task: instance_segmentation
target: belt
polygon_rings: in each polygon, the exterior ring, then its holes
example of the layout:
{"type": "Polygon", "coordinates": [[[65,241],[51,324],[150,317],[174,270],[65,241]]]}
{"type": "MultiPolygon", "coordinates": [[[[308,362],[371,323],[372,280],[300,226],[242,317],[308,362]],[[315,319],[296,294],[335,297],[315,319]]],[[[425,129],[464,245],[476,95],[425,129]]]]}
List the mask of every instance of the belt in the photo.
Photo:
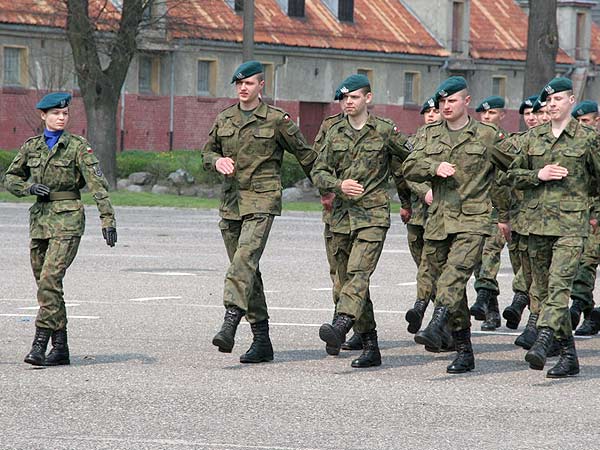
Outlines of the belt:
{"type": "Polygon", "coordinates": [[[81,198],[80,193],[78,192],[66,191],[61,192],[52,192],[45,196],[38,196],[37,199],[38,202],[48,202],[64,200],[76,200],[81,198]]]}

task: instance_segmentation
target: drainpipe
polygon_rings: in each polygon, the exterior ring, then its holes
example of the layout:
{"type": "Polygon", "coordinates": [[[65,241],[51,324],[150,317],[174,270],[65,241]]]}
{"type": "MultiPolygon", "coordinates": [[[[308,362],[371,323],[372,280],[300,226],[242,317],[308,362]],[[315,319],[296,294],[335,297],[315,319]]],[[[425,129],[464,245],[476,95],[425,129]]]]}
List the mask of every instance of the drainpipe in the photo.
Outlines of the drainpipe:
{"type": "Polygon", "coordinates": [[[169,115],[170,113],[169,126],[169,151],[173,151],[174,123],[174,51],[170,51],[170,108],[169,115]]]}

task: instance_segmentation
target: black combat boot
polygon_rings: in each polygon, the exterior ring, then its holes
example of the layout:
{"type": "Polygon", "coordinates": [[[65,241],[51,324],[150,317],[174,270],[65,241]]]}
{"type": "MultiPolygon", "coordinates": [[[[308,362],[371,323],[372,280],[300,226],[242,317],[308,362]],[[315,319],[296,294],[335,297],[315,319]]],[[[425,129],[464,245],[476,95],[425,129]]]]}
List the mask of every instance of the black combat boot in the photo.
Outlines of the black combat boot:
{"type": "Polygon", "coordinates": [[[332,324],[327,323],[322,325],[319,330],[319,338],[326,343],[326,350],[328,354],[333,355],[339,354],[342,343],[346,340],[346,335],[350,330],[354,323],[353,318],[345,314],[340,313],[332,324]],[[330,353],[330,351],[334,352],[336,353],[330,353]]]}
{"type": "Polygon", "coordinates": [[[482,331],[494,331],[501,326],[501,321],[500,316],[497,295],[493,295],[489,297],[488,304],[485,316],[486,318],[484,322],[482,323],[481,328],[482,331]]]}
{"type": "Polygon", "coordinates": [[[513,297],[512,303],[508,306],[504,310],[502,315],[506,321],[506,327],[510,329],[517,329],[521,320],[522,314],[524,310],[529,304],[529,299],[528,294],[520,291],[516,291],[513,297]]]}
{"type": "Polygon", "coordinates": [[[546,375],[547,378],[563,378],[577,375],[580,370],[573,336],[570,336],[565,339],[560,339],[558,340],[560,347],[560,357],[556,365],[549,370],[546,375]]]}
{"type": "Polygon", "coordinates": [[[548,349],[546,357],[549,358],[556,357],[560,355],[560,346],[558,340],[555,338],[553,338],[549,349],[548,349]]]}
{"type": "Polygon", "coordinates": [[[448,316],[449,316],[447,307],[439,306],[434,309],[432,318],[426,328],[420,331],[416,334],[414,339],[416,343],[423,345],[428,351],[439,352],[441,349],[445,334],[447,333],[446,328],[448,321],[448,316]]]}
{"type": "Polygon", "coordinates": [[[220,352],[231,353],[234,346],[234,339],[237,328],[242,318],[246,312],[236,306],[229,306],[226,310],[223,323],[221,329],[214,337],[212,341],[213,345],[217,346],[220,352]]]}
{"type": "Polygon", "coordinates": [[[456,350],[454,340],[448,324],[446,323],[442,330],[441,335],[441,348],[430,347],[426,345],[425,348],[426,351],[434,353],[447,352],[451,352],[456,350]]]}
{"type": "Polygon", "coordinates": [[[62,330],[55,330],[52,334],[52,348],[48,354],[45,361],[46,366],[70,365],[70,358],[67,337],[67,332],[66,328],[62,330]]]}
{"type": "Polygon", "coordinates": [[[52,334],[52,330],[45,328],[36,327],[36,331],[35,335],[30,352],[25,356],[24,362],[31,364],[35,366],[41,366],[45,365],[46,353],[48,343],[52,334]]]}
{"type": "Polygon", "coordinates": [[[492,291],[481,287],[477,293],[476,301],[471,307],[469,311],[472,316],[474,316],[475,320],[482,321],[486,320],[486,313],[489,299],[497,294],[492,291]]]}
{"type": "Polygon", "coordinates": [[[598,334],[600,331],[600,308],[595,308],[589,313],[584,315],[584,320],[581,326],[575,331],[575,335],[580,336],[590,336],[598,334]]]}
{"type": "Polygon", "coordinates": [[[377,339],[377,330],[373,330],[369,332],[361,334],[363,352],[358,358],[352,361],[351,366],[355,368],[363,368],[377,366],[381,366],[381,356],[377,339]]]}
{"type": "Polygon", "coordinates": [[[538,332],[536,324],[538,319],[539,315],[530,313],[526,326],[524,330],[515,340],[514,344],[521,347],[526,350],[528,350],[532,347],[534,343],[537,338],[538,332]]]}
{"type": "Polygon", "coordinates": [[[574,331],[578,326],[581,318],[581,314],[584,312],[585,308],[584,304],[578,299],[574,299],[570,308],[569,309],[572,327],[574,331]]]}
{"type": "Polygon", "coordinates": [[[415,334],[421,329],[422,322],[428,303],[426,300],[416,300],[413,307],[406,312],[405,318],[409,325],[407,329],[410,334],[415,334]]]}
{"type": "Polygon", "coordinates": [[[458,331],[453,331],[452,334],[456,346],[457,356],[451,364],[447,368],[447,373],[455,374],[468,372],[475,368],[473,351],[471,341],[471,335],[470,328],[458,331]]]}
{"type": "Polygon", "coordinates": [[[363,348],[363,342],[362,338],[360,334],[355,332],[352,336],[351,338],[346,341],[341,345],[341,349],[346,350],[352,351],[353,350],[362,350],[363,348]]]}
{"type": "Polygon", "coordinates": [[[269,327],[268,320],[263,320],[263,321],[251,324],[251,328],[253,335],[253,340],[251,346],[245,354],[240,356],[240,363],[259,363],[272,361],[274,357],[272,345],[269,336],[269,327]]]}
{"type": "Polygon", "coordinates": [[[554,333],[552,329],[545,327],[541,327],[538,331],[537,339],[529,351],[525,354],[525,359],[529,364],[530,368],[534,370],[542,370],[545,364],[548,352],[552,344],[554,333]]]}

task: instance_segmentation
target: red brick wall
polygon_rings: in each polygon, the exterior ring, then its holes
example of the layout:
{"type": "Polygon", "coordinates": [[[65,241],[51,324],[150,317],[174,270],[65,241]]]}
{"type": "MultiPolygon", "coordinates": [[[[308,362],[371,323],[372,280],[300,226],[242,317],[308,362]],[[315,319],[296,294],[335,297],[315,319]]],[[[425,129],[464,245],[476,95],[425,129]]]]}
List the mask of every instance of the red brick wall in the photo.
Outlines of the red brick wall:
{"type": "MultiPolygon", "coordinates": [[[[125,128],[124,145],[125,149],[140,149],[152,151],[164,151],[169,149],[169,96],[147,96],[132,94],[125,94],[125,128]]],[[[202,147],[215,118],[220,111],[234,103],[235,99],[223,98],[205,98],[195,97],[174,97],[174,126],[173,149],[198,149],[202,147]]],[[[16,149],[28,138],[41,132],[39,114],[34,108],[41,94],[34,90],[12,89],[4,88],[0,94],[0,149],[16,149]]],[[[423,123],[418,108],[407,108],[395,105],[375,105],[372,109],[373,113],[393,120],[402,132],[411,134],[423,123]]],[[[74,133],[84,135],[86,131],[85,113],[81,97],[76,95],[72,103],[69,130],[74,133]]],[[[299,116],[299,101],[277,101],[276,106],[288,112],[294,120],[299,116]]],[[[520,117],[517,111],[508,111],[504,126],[509,131],[517,131],[520,117]]],[[[326,110],[326,115],[334,114],[339,111],[338,103],[332,103],[326,110]]]]}

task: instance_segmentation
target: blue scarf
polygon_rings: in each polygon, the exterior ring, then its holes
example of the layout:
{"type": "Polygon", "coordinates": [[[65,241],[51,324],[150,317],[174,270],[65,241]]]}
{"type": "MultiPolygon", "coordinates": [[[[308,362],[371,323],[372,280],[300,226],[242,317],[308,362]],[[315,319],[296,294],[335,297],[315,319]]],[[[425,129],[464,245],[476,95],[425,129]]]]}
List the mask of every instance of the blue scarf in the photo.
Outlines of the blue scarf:
{"type": "Polygon", "coordinates": [[[51,131],[45,128],[44,133],[44,138],[47,145],[50,150],[51,150],[58,141],[62,135],[64,131],[65,130],[51,131]]]}

